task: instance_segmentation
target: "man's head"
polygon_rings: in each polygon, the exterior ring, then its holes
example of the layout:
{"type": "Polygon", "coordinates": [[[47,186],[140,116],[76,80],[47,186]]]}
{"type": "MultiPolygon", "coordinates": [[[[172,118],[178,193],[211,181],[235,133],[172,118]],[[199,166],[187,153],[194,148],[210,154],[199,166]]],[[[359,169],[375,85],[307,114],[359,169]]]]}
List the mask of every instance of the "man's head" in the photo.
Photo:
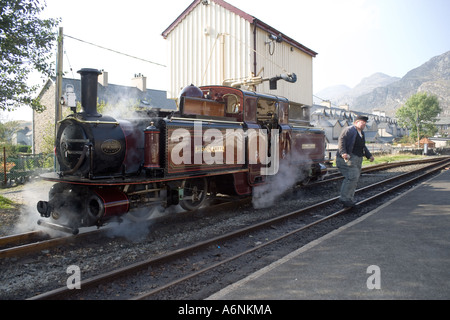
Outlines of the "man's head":
{"type": "Polygon", "coordinates": [[[355,127],[362,131],[365,127],[368,120],[368,117],[360,115],[358,116],[357,116],[354,122],[355,127]]]}

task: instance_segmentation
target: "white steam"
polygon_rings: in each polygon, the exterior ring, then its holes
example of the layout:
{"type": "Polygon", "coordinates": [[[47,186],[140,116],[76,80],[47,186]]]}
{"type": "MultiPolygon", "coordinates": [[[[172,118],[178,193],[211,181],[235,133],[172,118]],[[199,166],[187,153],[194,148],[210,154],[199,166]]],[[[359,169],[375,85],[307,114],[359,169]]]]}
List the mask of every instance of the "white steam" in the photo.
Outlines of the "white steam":
{"type": "Polygon", "coordinates": [[[38,180],[24,185],[22,189],[14,192],[14,201],[22,206],[19,212],[20,216],[14,228],[14,233],[22,233],[39,230],[44,232],[51,236],[56,236],[61,234],[61,232],[40,226],[36,223],[39,219],[43,219],[37,210],[37,205],[38,201],[43,200],[48,201],[48,194],[50,189],[54,183],[38,180]]]}
{"type": "Polygon", "coordinates": [[[138,119],[142,117],[137,111],[140,110],[144,111],[145,110],[149,111],[153,108],[157,107],[150,103],[146,102],[145,103],[140,99],[131,93],[125,93],[121,92],[117,94],[108,96],[108,103],[104,106],[103,110],[99,111],[102,115],[114,117],[113,118],[117,119],[131,119],[136,118],[138,119]]]}
{"type": "Polygon", "coordinates": [[[266,183],[262,185],[253,188],[252,203],[254,208],[258,209],[270,207],[288,190],[293,187],[296,183],[304,179],[304,173],[298,162],[299,157],[291,154],[291,155],[280,161],[279,171],[274,175],[266,176],[266,183]],[[297,161],[290,161],[291,157],[297,161]]]}
{"type": "Polygon", "coordinates": [[[111,224],[106,234],[107,236],[112,238],[117,237],[122,237],[133,242],[137,242],[145,240],[152,231],[152,226],[154,223],[155,219],[179,212],[183,211],[180,206],[173,206],[168,208],[164,208],[160,206],[155,206],[151,208],[145,208],[135,209],[132,216],[131,212],[119,218],[121,219],[120,223],[113,225],[111,224]],[[141,216],[137,218],[136,216],[141,216]]]}

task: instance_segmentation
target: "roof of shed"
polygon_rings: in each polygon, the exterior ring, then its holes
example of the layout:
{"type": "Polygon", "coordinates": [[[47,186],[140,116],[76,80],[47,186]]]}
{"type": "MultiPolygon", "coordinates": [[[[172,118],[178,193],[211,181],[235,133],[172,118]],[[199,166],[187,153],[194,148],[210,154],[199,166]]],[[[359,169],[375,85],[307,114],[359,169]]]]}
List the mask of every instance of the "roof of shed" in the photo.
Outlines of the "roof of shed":
{"type": "MultiPolygon", "coordinates": [[[[282,33],[260,20],[250,15],[226,2],[222,0],[209,0],[214,2],[218,5],[232,12],[246,20],[250,23],[266,31],[275,35],[281,35],[284,41],[315,58],[318,53],[310,49],[298,42],[282,33]]],[[[162,32],[162,36],[166,39],[171,32],[181,23],[183,19],[193,11],[203,0],[194,0],[188,8],[184,10],[182,14],[167,28],[162,32]]]]}

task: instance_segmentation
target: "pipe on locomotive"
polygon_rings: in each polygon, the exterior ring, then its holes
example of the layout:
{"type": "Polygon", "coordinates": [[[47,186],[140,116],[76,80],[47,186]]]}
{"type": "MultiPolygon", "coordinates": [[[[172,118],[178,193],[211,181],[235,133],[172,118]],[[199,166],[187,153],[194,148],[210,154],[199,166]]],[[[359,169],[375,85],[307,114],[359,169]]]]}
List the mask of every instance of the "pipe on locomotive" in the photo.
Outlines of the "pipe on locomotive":
{"type": "Polygon", "coordinates": [[[284,73],[286,74],[281,74],[274,77],[268,78],[262,78],[261,76],[251,77],[246,78],[238,80],[234,79],[230,79],[224,80],[222,84],[225,86],[231,86],[229,87],[239,88],[243,85],[248,86],[255,86],[261,84],[266,81],[270,81],[270,90],[277,90],[277,81],[282,80],[292,83],[294,83],[297,81],[297,77],[295,73],[284,73]]]}

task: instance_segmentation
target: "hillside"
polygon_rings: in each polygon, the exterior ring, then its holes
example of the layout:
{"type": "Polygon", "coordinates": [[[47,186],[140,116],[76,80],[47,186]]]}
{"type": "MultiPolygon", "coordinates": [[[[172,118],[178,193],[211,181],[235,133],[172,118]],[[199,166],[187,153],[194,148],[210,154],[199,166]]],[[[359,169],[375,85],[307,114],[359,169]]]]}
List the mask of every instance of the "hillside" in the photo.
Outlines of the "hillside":
{"type": "Polygon", "coordinates": [[[391,77],[385,74],[381,73],[376,73],[372,75],[363,79],[358,85],[353,88],[344,85],[340,85],[329,87],[315,94],[320,98],[332,101],[334,105],[338,105],[347,104],[351,106],[353,105],[354,99],[364,94],[370,93],[370,92],[379,87],[383,87],[401,79],[396,77],[391,77]]]}
{"type": "Polygon", "coordinates": [[[352,89],[349,87],[345,85],[335,85],[337,86],[332,86],[320,91],[315,94],[318,98],[314,98],[314,102],[316,103],[320,103],[320,99],[319,98],[321,98],[328,100],[333,101],[333,103],[337,103],[334,101],[340,100],[342,96],[349,93],[352,89]]]}
{"type": "Polygon", "coordinates": [[[343,92],[340,96],[333,98],[317,93],[316,95],[324,99],[330,99],[336,105],[348,103],[351,110],[366,112],[370,113],[375,109],[385,110],[388,116],[394,116],[397,109],[403,105],[409,97],[418,92],[426,92],[437,96],[443,109],[441,117],[450,117],[450,51],[438,56],[437,56],[420,66],[408,72],[403,78],[399,79],[378,73],[362,80],[360,84],[349,91],[343,92]]]}

